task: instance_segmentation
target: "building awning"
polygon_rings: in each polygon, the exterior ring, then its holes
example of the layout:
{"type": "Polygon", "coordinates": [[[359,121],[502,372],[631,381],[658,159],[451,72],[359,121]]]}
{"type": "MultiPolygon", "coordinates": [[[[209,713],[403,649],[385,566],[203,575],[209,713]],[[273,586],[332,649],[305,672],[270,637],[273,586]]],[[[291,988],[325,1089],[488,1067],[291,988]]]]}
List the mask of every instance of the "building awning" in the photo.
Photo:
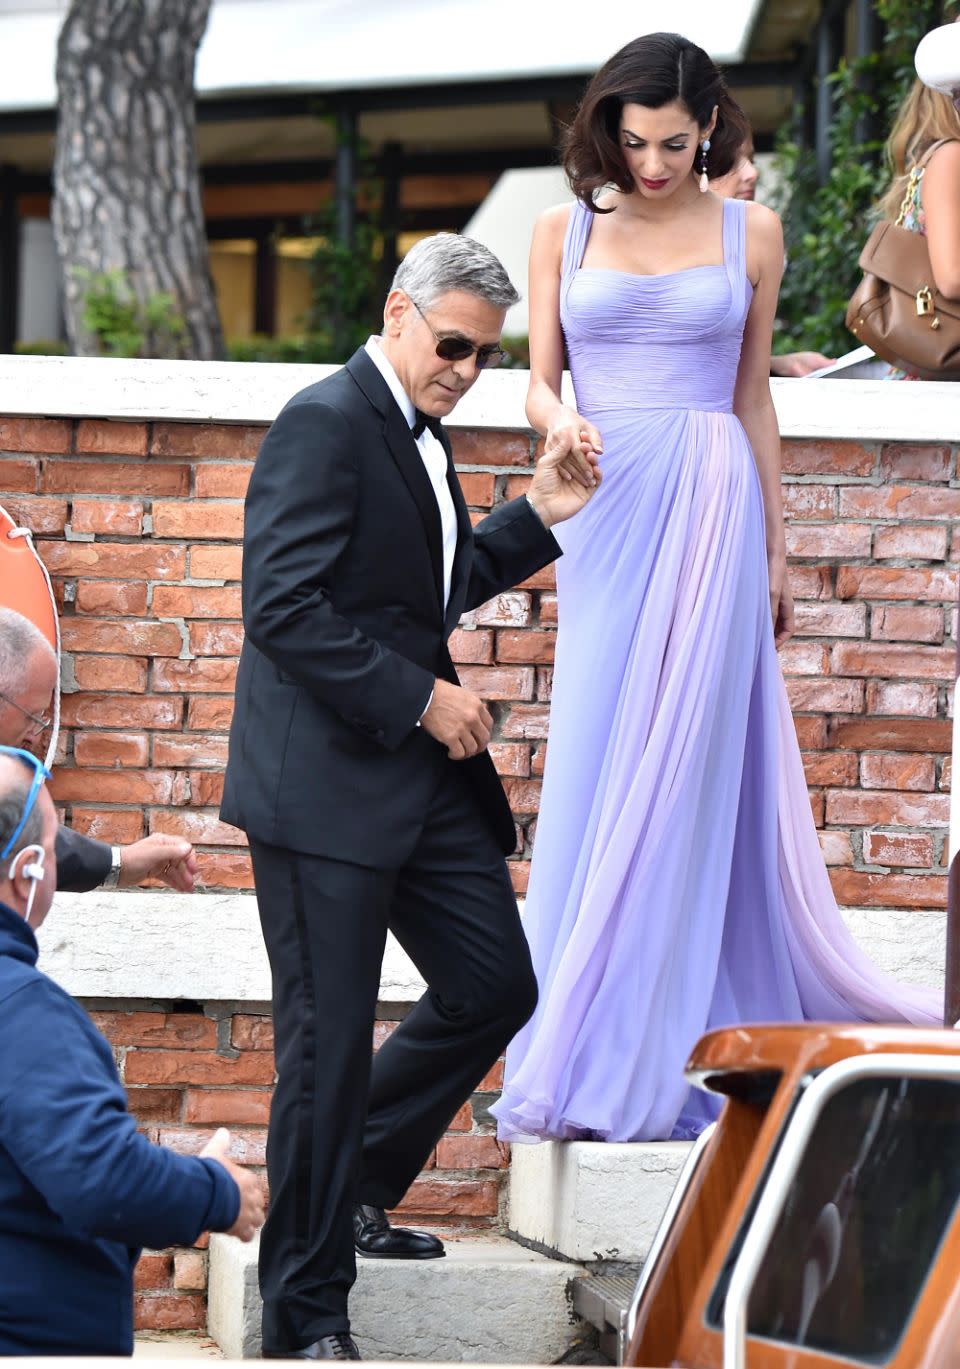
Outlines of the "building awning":
{"type": "MultiPolygon", "coordinates": [[[[742,62],[764,0],[673,0],[666,22],[662,0],[503,0],[214,0],[209,25],[197,58],[198,97],[361,91],[387,87],[516,80],[592,74],[616,49],[638,35],[668,26],[696,41],[722,63],[742,62]]],[[[56,104],[55,61],[57,38],[68,0],[0,0],[0,51],[4,58],[4,76],[0,86],[0,112],[52,109],[56,104]]]]}

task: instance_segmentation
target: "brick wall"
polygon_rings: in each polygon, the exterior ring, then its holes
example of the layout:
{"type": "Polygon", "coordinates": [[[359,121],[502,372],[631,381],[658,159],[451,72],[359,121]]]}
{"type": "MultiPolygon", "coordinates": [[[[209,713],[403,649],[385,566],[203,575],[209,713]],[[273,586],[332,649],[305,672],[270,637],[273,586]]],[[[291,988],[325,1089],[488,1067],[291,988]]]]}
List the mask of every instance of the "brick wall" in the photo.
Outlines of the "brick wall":
{"type": "MultiPolygon", "coordinates": [[[[150,830],[184,834],[196,844],[208,888],[249,889],[250,869],[241,834],[217,820],[238,649],[242,496],[264,428],[226,425],[0,418],[0,501],[34,531],[60,600],[65,661],[64,727],[53,794],[73,826],[110,841],[128,842],[150,830]]],[[[960,512],[956,449],[948,446],[787,440],[783,445],[791,578],[798,603],[798,634],[781,655],[807,770],[813,808],[839,903],[856,907],[937,908],[944,905],[955,583],[952,524],[960,512]]],[[[250,1163],[262,1163],[266,1112],[273,1075],[269,1020],[210,1007],[210,1013],[111,1012],[97,1015],[116,1048],[135,1112],[150,1135],[181,1148],[196,1149],[219,1123],[231,1125],[250,1163]]],[[[451,643],[464,682],[499,705],[494,754],[524,839],[523,852],[510,864],[515,888],[524,891],[545,753],[556,603],[551,569],[471,615],[451,643]]],[[[499,1080],[495,1071],[453,1125],[407,1203],[415,1220],[468,1225],[496,1223],[505,1156],[493,1138],[485,1107],[499,1080]]],[[[529,479],[535,447],[524,434],[463,429],[452,434],[465,492],[477,519],[498,500],[521,493],[529,479]]],[[[146,1255],[137,1275],[140,1325],[202,1325],[205,1254],[200,1250],[146,1255]]]]}

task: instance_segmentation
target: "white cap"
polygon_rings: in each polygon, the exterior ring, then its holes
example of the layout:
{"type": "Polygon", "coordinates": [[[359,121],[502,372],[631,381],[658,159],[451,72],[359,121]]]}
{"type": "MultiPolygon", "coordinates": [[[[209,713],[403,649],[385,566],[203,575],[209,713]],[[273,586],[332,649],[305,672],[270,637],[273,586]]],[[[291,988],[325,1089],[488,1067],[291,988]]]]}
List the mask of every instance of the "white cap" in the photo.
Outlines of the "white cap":
{"type": "Polygon", "coordinates": [[[925,85],[948,95],[960,88],[960,21],[942,26],[926,34],[918,45],[915,56],[915,65],[918,76],[925,85]]]}

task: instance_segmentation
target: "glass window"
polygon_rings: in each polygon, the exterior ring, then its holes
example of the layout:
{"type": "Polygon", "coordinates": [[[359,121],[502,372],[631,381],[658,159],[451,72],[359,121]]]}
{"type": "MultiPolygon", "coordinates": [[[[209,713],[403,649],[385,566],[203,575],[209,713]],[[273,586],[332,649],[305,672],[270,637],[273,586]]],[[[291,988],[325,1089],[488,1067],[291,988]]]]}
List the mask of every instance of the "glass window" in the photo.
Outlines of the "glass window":
{"type": "MultiPolygon", "coordinates": [[[[873,1079],[850,1085],[827,1104],[816,1127],[774,1233],[750,1300],[748,1334],[880,1365],[894,1353],[960,1198],[960,1085],[944,1080],[873,1079]]],[[[711,1299],[707,1321],[719,1327],[729,1279],[749,1219],[748,1215],[711,1299]]]]}

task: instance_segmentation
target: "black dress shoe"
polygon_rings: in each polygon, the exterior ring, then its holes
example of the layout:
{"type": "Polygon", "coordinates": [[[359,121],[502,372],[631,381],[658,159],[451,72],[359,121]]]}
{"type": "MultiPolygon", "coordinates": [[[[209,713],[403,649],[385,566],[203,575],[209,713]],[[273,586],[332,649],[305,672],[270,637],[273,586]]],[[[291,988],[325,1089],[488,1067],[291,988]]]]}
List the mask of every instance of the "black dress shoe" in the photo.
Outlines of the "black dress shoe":
{"type": "Polygon", "coordinates": [[[296,1359],[301,1358],[309,1360],[360,1360],[361,1356],[351,1336],[346,1333],[334,1333],[319,1338],[317,1341],[301,1349],[285,1351],[268,1351],[264,1349],[261,1356],[264,1359],[296,1359]]]}
{"type": "Polygon", "coordinates": [[[445,1251],[442,1242],[436,1237],[428,1233],[402,1228],[393,1228],[382,1208],[366,1205],[356,1205],[353,1214],[355,1246],[358,1253],[366,1257],[420,1260],[444,1257],[445,1251]]]}

